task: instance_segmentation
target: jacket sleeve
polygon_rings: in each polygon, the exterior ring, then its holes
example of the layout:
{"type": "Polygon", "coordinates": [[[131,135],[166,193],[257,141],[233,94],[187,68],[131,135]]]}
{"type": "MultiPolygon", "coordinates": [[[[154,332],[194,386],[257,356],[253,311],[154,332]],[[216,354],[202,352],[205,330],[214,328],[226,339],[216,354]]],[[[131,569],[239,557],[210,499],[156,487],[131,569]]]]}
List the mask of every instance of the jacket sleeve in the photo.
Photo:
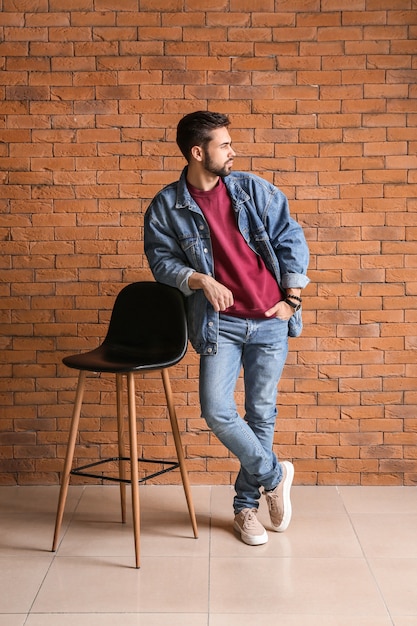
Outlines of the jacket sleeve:
{"type": "Polygon", "coordinates": [[[145,213],[144,222],[144,247],[150,268],[156,281],[170,285],[180,289],[185,296],[190,296],[193,292],[188,286],[188,278],[195,270],[190,266],[170,218],[172,207],[168,206],[163,195],[158,195],[152,202],[145,213]]]}
{"type": "Polygon", "coordinates": [[[279,264],[281,277],[281,285],[284,289],[289,288],[304,288],[309,282],[307,275],[309,259],[309,251],[302,227],[290,216],[287,197],[277,188],[272,186],[272,192],[264,209],[263,218],[275,255],[279,264]]]}

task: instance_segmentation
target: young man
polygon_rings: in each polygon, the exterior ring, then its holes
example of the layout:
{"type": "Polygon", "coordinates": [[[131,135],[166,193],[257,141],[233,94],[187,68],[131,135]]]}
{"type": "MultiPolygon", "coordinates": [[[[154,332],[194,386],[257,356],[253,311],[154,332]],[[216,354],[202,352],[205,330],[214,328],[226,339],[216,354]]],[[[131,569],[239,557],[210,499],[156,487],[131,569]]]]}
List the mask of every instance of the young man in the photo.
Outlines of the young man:
{"type": "Polygon", "coordinates": [[[177,287],[186,296],[190,342],[200,355],[200,400],[202,416],[218,438],[240,461],[240,470],[235,483],[234,528],[248,545],[260,545],[268,540],[267,532],[256,516],[262,487],[269,509],[272,529],[280,533],[287,528],[291,518],[290,490],[294,473],[292,462],[279,462],[273,450],[277,389],[288,351],[288,335],[297,336],[301,331],[301,289],[307,285],[308,248],[301,227],[290,217],[287,199],[280,190],[258,176],[232,171],[235,153],[228,130],[229,118],[223,114],[198,111],[181,118],[177,128],[177,143],[188,164],[178,181],[165,187],[153,199],[145,215],[145,251],[155,280],[177,287]],[[234,397],[235,386],[242,367],[245,390],[245,415],[243,420],[237,412],[234,397]]]}

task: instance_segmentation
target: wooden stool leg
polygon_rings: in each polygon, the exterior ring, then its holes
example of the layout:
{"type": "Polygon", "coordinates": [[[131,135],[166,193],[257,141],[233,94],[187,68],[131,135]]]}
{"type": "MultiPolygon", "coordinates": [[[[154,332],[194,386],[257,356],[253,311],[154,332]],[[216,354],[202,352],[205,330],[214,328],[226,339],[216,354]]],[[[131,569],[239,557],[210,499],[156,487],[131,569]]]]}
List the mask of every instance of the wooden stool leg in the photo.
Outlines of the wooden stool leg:
{"type": "Polygon", "coordinates": [[[61,483],[55,527],[52,551],[56,550],[59,538],[59,535],[62,523],[70,478],[70,474],[72,466],[81,410],[87,372],[85,371],[80,371],[79,374],[75,401],[72,416],[65,460],[61,483]]]}
{"type": "Polygon", "coordinates": [[[161,372],[165,393],[172,431],[176,449],[177,456],[180,467],[181,476],[189,512],[191,522],[195,538],[198,538],[198,532],[196,518],[186,466],[184,456],[175,407],[173,400],[172,391],[169,375],[167,369],[162,369],[161,372]]]}
{"type": "Polygon", "coordinates": [[[132,508],[135,545],[136,568],[140,568],[140,515],[139,492],[138,454],[137,445],[136,401],[135,394],[135,382],[133,372],[128,372],[127,377],[128,401],[129,433],[131,469],[132,508]]]}
{"type": "MultiPolygon", "coordinates": [[[[123,390],[123,374],[116,374],[116,389],[117,411],[118,441],[118,454],[120,458],[125,457],[124,432],[123,400],[122,396],[123,390]]],[[[126,481],[125,483],[126,476],[125,461],[119,460],[119,466],[120,490],[121,512],[122,523],[126,523],[126,481]]]]}

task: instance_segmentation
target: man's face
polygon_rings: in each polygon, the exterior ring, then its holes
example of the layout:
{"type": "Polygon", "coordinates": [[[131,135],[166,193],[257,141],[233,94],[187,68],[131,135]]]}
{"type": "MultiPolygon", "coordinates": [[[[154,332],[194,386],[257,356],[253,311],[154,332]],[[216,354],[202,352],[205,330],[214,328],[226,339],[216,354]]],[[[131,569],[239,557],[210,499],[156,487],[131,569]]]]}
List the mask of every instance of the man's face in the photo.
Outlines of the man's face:
{"type": "Polygon", "coordinates": [[[236,154],[232,147],[232,140],[226,127],[222,128],[214,129],[211,134],[212,138],[205,148],[203,148],[203,159],[202,163],[206,171],[217,176],[223,177],[230,174],[233,164],[233,158],[236,154]]]}

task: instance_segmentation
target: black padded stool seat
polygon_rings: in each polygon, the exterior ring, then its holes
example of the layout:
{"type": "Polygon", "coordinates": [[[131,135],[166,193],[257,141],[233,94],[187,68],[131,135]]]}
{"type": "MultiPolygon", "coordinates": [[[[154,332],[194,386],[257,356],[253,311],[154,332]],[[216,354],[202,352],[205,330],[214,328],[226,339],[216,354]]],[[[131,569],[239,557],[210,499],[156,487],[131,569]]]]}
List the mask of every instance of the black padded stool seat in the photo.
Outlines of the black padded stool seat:
{"type": "Polygon", "coordinates": [[[131,483],[136,566],[140,567],[140,526],[139,483],[179,467],[194,535],[198,536],[197,525],[169,377],[167,369],[180,361],[187,351],[188,338],[184,300],[180,291],[172,287],[154,282],[143,281],[130,284],[122,289],[115,301],[106,337],[100,346],[88,352],[65,357],[63,361],[66,365],[79,371],[78,382],[60,491],[52,551],[56,551],[71,474],[116,481],[120,483],[122,522],[126,521],[126,503],[125,484],[131,483]],[[72,468],[87,372],[116,374],[116,389],[119,456],[105,459],[76,468],[72,468]],[[160,369],[178,461],[138,458],[137,451],[136,406],[134,373],[160,369]],[[130,456],[126,456],[124,440],[124,424],[122,400],[123,382],[125,376],[127,381],[129,436],[130,456]],[[119,463],[119,477],[91,473],[93,468],[114,461],[119,463]],[[140,462],[163,464],[164,468],[139,479],[138,464],[140,462]],[[130,463],[130,479],[126,473],[125,462],[130,463]]]}

